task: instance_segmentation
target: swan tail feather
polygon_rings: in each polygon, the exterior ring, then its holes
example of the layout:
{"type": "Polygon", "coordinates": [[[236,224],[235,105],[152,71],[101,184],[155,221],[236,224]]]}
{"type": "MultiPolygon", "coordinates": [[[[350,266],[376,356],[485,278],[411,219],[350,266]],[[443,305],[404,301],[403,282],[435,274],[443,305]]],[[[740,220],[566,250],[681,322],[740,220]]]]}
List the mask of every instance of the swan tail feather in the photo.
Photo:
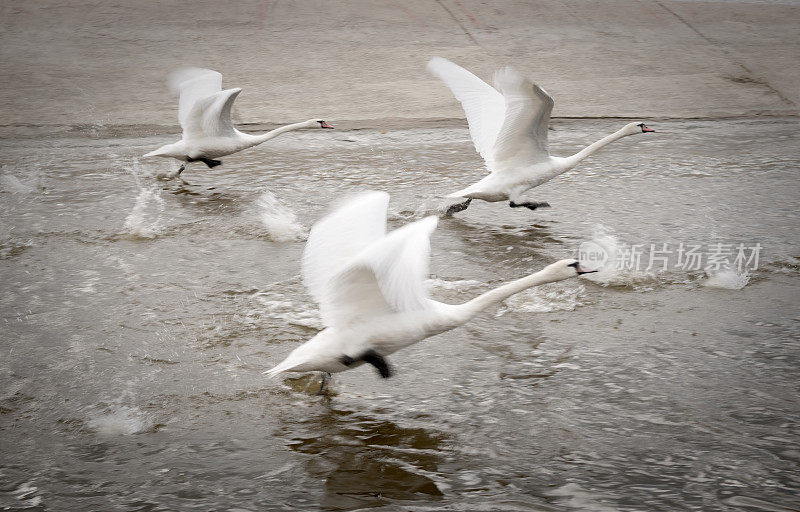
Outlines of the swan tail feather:
{"type": "Polygon", "coordinates": [[[449,198],[466,198],[466,196],[464,194],[465,191],[464,190],[449,194],[444,197],[449,198]]]}
{"type": "Polygon", "coordinates": [[[160,148],[153,151],[147,153],[141,156],[145,157],[162,156],[163,154],[162,150],[160,148]]]}
{"type": "Polygon", "coordinates": [[[268,376],[268,378],[274,379],[280,374],[290,369],[290,366],[283,362],[266,371],[262,372],[264,374],[268,376]]]}
{"type": "Polygon", "coordinates": [[[468,198],[477,191],[473,185],[469,187],[465,188],[447,195],[444,197],[451,198],[468,198]]]}

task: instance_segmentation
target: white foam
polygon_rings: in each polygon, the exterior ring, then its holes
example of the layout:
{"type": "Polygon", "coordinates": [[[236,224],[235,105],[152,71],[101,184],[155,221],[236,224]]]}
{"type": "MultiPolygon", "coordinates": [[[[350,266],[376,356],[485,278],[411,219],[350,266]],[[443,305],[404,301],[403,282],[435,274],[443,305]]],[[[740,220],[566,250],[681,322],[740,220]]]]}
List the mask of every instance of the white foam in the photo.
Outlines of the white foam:
{"type": "Polygon", "coordinates": [[[309,303],[301,303],[292,300],[282,293],[276,292],[260,292],[254,295],[255,299],[270,317],[283,320],[287,323],[320,330],[325,329],[316,306],[309,303]]]}
{"type": "Polygon", "coordinates": [[[133,175],[137,182],[137,184],[140,184],[141,179],[162,179],[160,180],[174,179],[177,175],[177,166],[174,170],[164,171],[165,161],[147,161],[141,162],[135,157],[131,167],[125,169],[133,175]]]}
{"type": "Polygon", "coordinates": [[[305,229],[298,221],[295,214],[287,207],[281,203],[275,195],[268,191],[266,191],[257,199],[256,204],[259,209],[259,213],[260,219],[267,231],[268,236],[271,240],[280,242],[301,240],[305,239],[306,235],[305,229]]]}
{"type": "Polygon", "coordinates": [[[497,316],[500,316],[506,312],[544,313],[556,311],[572,311],[582,304],[581,300],[585,295],[585,286],[571,287],[562,283],[551,283],[529,289],[512,296],[504,301],[505,307],[499,310],[497,316]]]}
{"type": "Polygon", "coordinates": [[[164,207],[164,201],[159,191],[153,188],[144,187],[140,187],[135,203],[125,220],[124,229],[127,234],[139,237],[148,238],[154,238],[161,230],[160,222],[164,207]]]}
{"type": "Polygon", "coordinates": [[[88,426],[100,434],[109,435],[129,435],[143,432],[148,429],[150,425],[147,416],[137,408],[128,406],[120,406],[97,415],[89,420],[88,426]]]}
{"type": "Polygon", "coordinates": [[[714,288],[735,290],[739,290],[745,287],[750,282],[750,275],[746,272],[740,273],[735,270],[728,269],[712,272],[705,271],[709,278],[703,282],[703,286],[714,288]]]}
{"type": "Polygon", "coordinates": [[[438,278],[432,278],[425,280],[424,285],[429,291],[436,290],[465,290],[480,286],[483,283],[473,280],[456,280],[450,281],[438,278]]]}
{"type": "Polygon", "coordinates": [[[28,162],[22,167],[13,164],[3,166],[0,176],[0,192],[18,195],[26,195],[44,191],[43,176],[40,165],[38,161],[28,162]]]}
{"type": "Polygon", "coordinates": [[[618,238],[607,228],[601,225],[597,225],[592,239],[590,242],[597,250],[602,251],[605,259],[601,262],[595,262],[597,266],[593,266],[591,270],[598,270],[590,276],[593,281],[601,283],[611,283],[618,280],[621,272],[617,267],[617,263],[622,246],[618,238]]]}
{"type": "Polygon", "coordinates": [[[567,483],[567,484],[549,491],[549,495],[559,498],[559,501],[565,504],[568,509],[579,511],[602,512],[615,512],[619,509],[615,507],[606,506],[605,503],[613,503],[613,500],[603,495],[585,490],[578,483],[567,483]]]}
{"type": "Polygon", "coordinates": [[[25,501],[27,506],[36,507],[40,505],[42,500],[41,496],[37,496],[38,487],[34,485],[34,481],[20,483],[15,489],[10,491],[10,494],[20,501],[25,501]]]}
{"type": "Polygon", "coordinates": [[[0,177],[0,191],[16,194],[26,194],[34,191],[34,187],[19,180],[17,177],[10,174],[5,174],[0,177]]]}
{"type": "MultiPolygon", "coordinates": [[[[653,285],[659,281],[656,272],[634,268],[620,268],[619,260],[624,256],[626,248],[630,250],[610,229],[598,224],[595,228],[594,236],[591,241],[594,247],[604,252],[605,259],[603,263],[597,267],[597,272],[585,275],[584,278],[605,286],[613,286],[632,287],[639,291],[648,291],[653,289],[653,285]]],[[[648,263],[642,258],[640,265],[648,263]]]]}
{"type": "Polygon", "coordinates": [[[138,159],[134,158],[131,167],[125,168],[133,177],[139,191],[133,207],[124,222],[124,232],[135,237],[153,238],[161,232],[161,219],[164,209],[164,201],[160,194],[160,190],[152,184],[148,184],[144,178],[152,177],[152,173],[147,168],[139,163],[138,159]]]}

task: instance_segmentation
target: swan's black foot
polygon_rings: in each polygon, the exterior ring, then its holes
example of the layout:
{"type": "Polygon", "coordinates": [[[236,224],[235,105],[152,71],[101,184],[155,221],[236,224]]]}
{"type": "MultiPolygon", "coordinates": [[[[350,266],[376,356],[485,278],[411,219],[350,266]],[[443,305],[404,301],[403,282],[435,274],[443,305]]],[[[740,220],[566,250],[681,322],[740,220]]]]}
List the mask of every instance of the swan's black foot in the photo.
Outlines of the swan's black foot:
{"type": "Polygon", "coordinates": [[[391,369],[384,357],[372,350],[368,350],[361,358],[362,360],[376,368],[382,378],[387,378],[391,377],[392,373],[391,369]]]}
{"type": "Polygon", "coordinates": [[[375,367],[378,371],[382,378],[388,378],[392,376],[392,371],[388,363],[385,358],[373,350],[368,350],[357,359],[355,359],[346,355],[341,356],[339,360],[344,365],[349,367],[359,361],[362,361],[375,367]]]}
{"type": "Polygon", "coordinates": [[[186,166],[186,164],[182,164],[178,170],[175,176],[176,177],[180,176],[181,173],[185,170],[186,166]]]}
{"type": "Polygon", "coordinates": [[[331,374],[327,372],[323,372],[319,391],[315,394],[317,395],[321,395],[325,394],[327,390],[328,384],[331,378],[331,374]]]}
{"type": "Polygon", "coordinates": [[[457,203],[450,206],[445,213],[445,216],[451,216],[456,213],[460,212],[467,209],[473,198],[468,198],[467,200],[461,203],[457,203]]]}
{"type": "Polygon", "coordinates": [[[212,168],[218,166],[222,164],[222,162],[218,160],[209,159],[204,157],[199,157],[201,158],[188,158],[187,161],[189,162],[193,162],[198,161],[203,163],[207,165],[207,167],[212,168]]]}
{"type": "Polygon", "coordinates": [[[549,203],[545,202],[531,202],[515,203],[514,201],[510,201],[509,206],[513,208],[524,207],[533,210],[543,207],[550,207],[549,203]]]}

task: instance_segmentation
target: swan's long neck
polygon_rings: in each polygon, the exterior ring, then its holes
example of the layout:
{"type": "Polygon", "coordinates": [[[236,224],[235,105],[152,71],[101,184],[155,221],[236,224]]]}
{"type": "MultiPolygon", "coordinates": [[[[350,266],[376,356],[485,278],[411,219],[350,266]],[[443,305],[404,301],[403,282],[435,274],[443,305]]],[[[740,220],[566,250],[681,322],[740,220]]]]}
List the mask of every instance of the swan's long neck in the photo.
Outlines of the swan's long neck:
{"type": "Polygon", "coordinates": [[[543,271],[541,271],[513,281],[482,294],[458,307],[462,313],[466,315],[468,319],[477,314],[481,311],[500,302],[513,295],[523,291],[529,288],[560,280],[543,271]]]}
{"type": "Polygon", "coordinates": [[[295,130],[307,127],[308,126],[307,122],[300,122],[280,127],[264,134],[258,135],[250,135],[247,137],[249,142],[250,142],[254,145],[260,144],[276,137],[284,133],[295,130]]]}
{"type": "Polygon", "coordinates": [[[567,170],[571,169],[583,160],[607,145],[615,141],[628,135],[624,126],[623,128],[599,140],[588,146],[579,152],[571,156],[566,158],[568,165],[567,170]]]}

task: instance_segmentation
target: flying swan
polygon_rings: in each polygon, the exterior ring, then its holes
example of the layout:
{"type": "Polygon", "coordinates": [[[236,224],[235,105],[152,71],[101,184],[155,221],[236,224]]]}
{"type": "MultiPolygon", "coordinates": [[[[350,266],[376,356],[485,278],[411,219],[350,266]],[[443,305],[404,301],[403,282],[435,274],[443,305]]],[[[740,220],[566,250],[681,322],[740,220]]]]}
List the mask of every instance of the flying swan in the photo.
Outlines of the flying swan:
{"type": "Polygon", "coordinates": [[[463,107],[474,146],[483,159],[490,174],[475,184],[446,196],[457,198],[468,198],[464,202],[453,205],[447,210],[446,215],[464,211],[474,198],[490,202],[510,200],[510,207],[525,207],[532,210],[550,205],[544,202],[533,202],[520,199],[524,192],[574,168],[578,163],[608,144],[626,136],[654,131],[641,122],[630,123],[573,155],[566,158],[551,156],[548,149],[547,131],[554,101],[544,89],[523,77],[510,66],[499,70],[494,75],[494,88],[463,68],[443,58],[433,57],[427,65],[427,69],[446,84],[463,107]]]}
{"type": "Polygon", "coordinates": [[[199,161],[212,168],[222,163],[217,158],[235,153],[264,142],[286,132],[303,128],[334,128],[322,119],[313,119],[284,126],[261,135],[253,135],[241,132],[235,128],[231,119],[231,108],[242,88],[222,89],[222,75],[214,70],[196,68],[185,68],[174,71],[168,78],[168,87],[175,94],[179,94],[179,107],[178,118],[183,131],[181,140],[175,143],[165,145],[144,155],[144,157],[156,156],[174,158],[183,162],[176,175],[180,175],[188,163],[199,161]]]}
{"type": "Polygon", "coordinates": [[[274,376],[284,372],[323,371],[323,389],[331,373],[342,372],[366,363],[375,367],[382,377],[387,378],[393,373],[385,357],[407,346],[462,325],[486,308],[528,288],[577,276],[588,272],[575,260],[569,259],[556,262],[533,274],[503,285],[462,304],[452,305],[434,301],[428,297],[423,283],[428,275],[430,236],[436,227],[438,218],[432,215],[386,234],[388,194],[374,191],[360,194],[317,222],[311,229],[302,260],[302,278],[312,297],[318,302],[325,329],[290,353],[281,363],[264,373],[274,376]]]}

